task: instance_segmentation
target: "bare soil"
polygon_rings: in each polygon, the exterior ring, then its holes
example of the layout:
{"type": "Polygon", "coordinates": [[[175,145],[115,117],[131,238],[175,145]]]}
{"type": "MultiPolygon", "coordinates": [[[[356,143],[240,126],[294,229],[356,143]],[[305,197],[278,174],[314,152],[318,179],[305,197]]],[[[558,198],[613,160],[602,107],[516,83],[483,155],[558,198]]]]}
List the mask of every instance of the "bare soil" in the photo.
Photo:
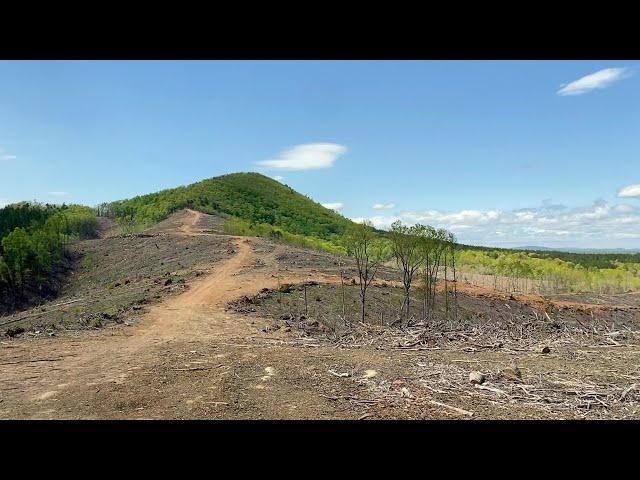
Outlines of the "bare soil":
{"type": "MultiPolygon", "coordinates": [[[[616,309],[573,308],[579,304],[563,298],[565,309],[547,300],[508,298],[489,292],[460,289],[460,311],[456,320],[437,314],[430,322],[419,320],[403,328],[376,323],[378,311],[373,310],[370,322],[336,322],[335,301],[341,286],[335,257],[253,238],[222,236],[203,226],[203,214],[187,210],[163,231],[147,232],[150,236],[104,238],[84,247],[87,251],[107,253],[130,270],[130,282],[110,289],[129,288],[135,278],[151,289],[155,278],[165,278],[163,261],[175,276],[183,266],[184,286],[173,292],[162,290],[171,284],[146,292],[148,303],[125,323],[110,322],[105,328],[55,330],[55,336],[34,333],[32,325],[27,333],[0,341],[0,418],[66,418],[101,419],[124,418],[292,419],[577,418],[639,418],[640,389],[637,306],[616,302],[616,309]],[[280,295],[275,291],[284,284],[299,285],[307,284],[307,302],[314,302],[314,310],[301,318],[300,299],[305,287],[280,295]],[[484,374],[484,384],[474,385],[468,379],[474,370],[484,374]],[[141,257],[154,260],[135,264],[141,257]]],[[[129,303],[129,296],[109,297],[109,285],[118,279],[102,266],[102,280],[91,276],[91,270],[82,273],[98,307],[88,304],[86,312],[100,311],[99,297],[111,298],[114,307],[129,303]]],[[[394,285],[375,285],[372,300],[398,295],[394,285]]],[[[49,325],[62,321],[52,306],[37,321],[49,325]]]]}

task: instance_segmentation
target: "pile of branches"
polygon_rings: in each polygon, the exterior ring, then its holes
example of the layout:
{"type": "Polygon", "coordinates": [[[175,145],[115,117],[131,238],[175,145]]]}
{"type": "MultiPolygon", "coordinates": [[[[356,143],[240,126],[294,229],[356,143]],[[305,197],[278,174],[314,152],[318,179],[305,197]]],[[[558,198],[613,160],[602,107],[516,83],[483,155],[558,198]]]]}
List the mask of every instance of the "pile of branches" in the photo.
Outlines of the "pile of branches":
{"type": "Polygon", "coordinates": [[[625,325],[616,326],[607,322],[601,321],[594,317],[589,323],[581,322],[567,322],[540,317],[535,320],[520,321],[508,320],[475,322],[429,321],[419,321],[408,327],[392,327],[358,323],[347,323],[335,336],[336,345],[344,347],[356,347],[362,345],[375,345],[381,348],[393,348],[419,350],[441,349],[445,348],[452,349],[458,348],[469,352],[485,349],[501,349],[515,351],[525,350],[529,351],[554,345],[605,346],[622,346],[636,342],[640,334],[640,330],[634,330],[625,325]]]}

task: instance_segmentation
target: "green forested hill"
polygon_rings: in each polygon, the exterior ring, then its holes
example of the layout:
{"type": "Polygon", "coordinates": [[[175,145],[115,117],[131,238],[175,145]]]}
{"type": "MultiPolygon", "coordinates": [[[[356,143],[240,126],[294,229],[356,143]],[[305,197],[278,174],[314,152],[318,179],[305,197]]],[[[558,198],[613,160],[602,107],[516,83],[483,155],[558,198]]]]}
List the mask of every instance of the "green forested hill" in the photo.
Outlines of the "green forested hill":
{"type": "Polygon", "coordinates": [[[78,205],[56,205],[22,202],[0,208],[0,315],[7,309],[15,308],[27,302],[30,296],[42,297],[48,295],[52,289],[51,281],[56,271],[63,264],[67,254],[66,247],[70,241],[80,238],[90,238],[95,236],[98,228],[98,221],[92,208],[78,205]]]}
{"type": "Polygon", "coordinates": [[[333,211],[323,207],[309,198],[270,178],[257,173],[235,173],[212,178],[189,185],[101,205],[99,209],[101,213],[140,224],[156,223],[175,211],[187,207],[207,213],[224,213],[254,224],[267,224],[279,227],[291,233],[329,240],[341,235],[352,222],[333,211]]]}

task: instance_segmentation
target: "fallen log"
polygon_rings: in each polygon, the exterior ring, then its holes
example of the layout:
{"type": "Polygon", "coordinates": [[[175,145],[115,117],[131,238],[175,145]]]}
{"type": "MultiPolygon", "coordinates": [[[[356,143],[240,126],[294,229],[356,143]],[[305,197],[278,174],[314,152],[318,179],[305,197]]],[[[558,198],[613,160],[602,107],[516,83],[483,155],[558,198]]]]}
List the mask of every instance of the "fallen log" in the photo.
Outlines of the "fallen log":
{"type": "Polygon", "coordinates": [[[469,416],[473,416],[473,412],[468,411],[460,408],[449,405],[433,400],[429,400],[429,403],[455,411],[458,413],[469,416]]]}

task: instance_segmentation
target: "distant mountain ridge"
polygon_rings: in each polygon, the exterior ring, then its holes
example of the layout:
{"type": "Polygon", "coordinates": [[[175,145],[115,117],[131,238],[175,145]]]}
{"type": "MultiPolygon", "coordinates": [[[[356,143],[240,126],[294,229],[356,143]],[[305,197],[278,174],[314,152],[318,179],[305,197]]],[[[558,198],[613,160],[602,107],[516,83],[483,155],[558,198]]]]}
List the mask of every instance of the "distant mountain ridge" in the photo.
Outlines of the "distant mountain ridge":
{"type": "Polygon", "coordinates": [[[536,251],[559,252],[574,253],[597,254],[629,254],[640,253],[640,248],[580,248],[576,247],[556,248],[540,246],[519,246],[517,247],[511,247],[511,249],[516,250],[536,251]]]}

